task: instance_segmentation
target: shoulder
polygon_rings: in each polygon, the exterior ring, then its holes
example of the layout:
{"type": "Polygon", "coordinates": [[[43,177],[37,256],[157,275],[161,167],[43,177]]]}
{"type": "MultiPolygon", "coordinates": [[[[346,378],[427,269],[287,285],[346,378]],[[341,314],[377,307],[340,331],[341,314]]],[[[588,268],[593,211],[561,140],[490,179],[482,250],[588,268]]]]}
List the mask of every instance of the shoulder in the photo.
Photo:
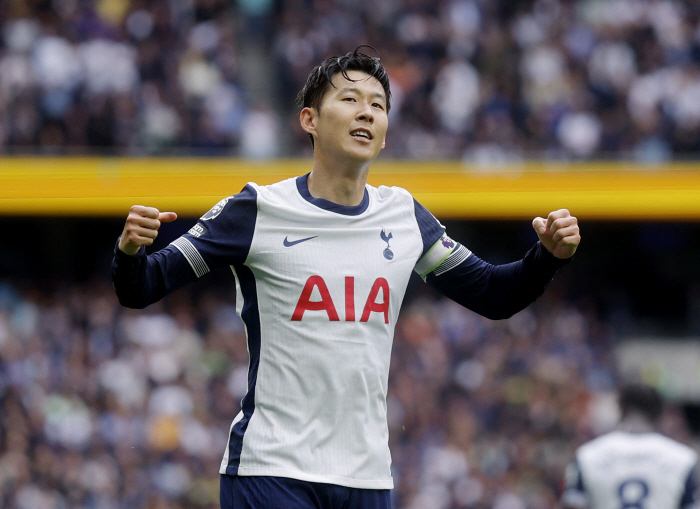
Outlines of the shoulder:
{"type": "Polygon", "coordinates": [[[247,185],[252,187],[261,193],[273,193],[289,192],[290,189],[297,189],[297,181],[300,177],[291,177],[286,179],[269,184],[261,185],[254,182],[248,182],[247,185]]]}
{"type": "Polygon", "coordinates": [[[241,206],[248,205],[256,201],[258,193],[258,185],[251,183],[247,183],[239,193],[223,198],[218,202],[207,212],[200,218],[200,221],[210,222],[220,217],[225,217],[233,212],[241,206]]]}
{"type": "Polygon", "coordinates": [[[654,443],[659,448],[678,458],[679,460],[683,460],[694,463],[698,461],[698,455],[696,451],[690,447],[666,436],[658,433],[651,433],[649,437],[650,442],[654,443]]]}
{"type": "Polygon", "coordinates": [[[627,433],[623,433],[618,431],[613,431],[595,438],[581,445],[577,450],[577,457],[583,460],[601,454],[605,454],[612,449],[624,447],[628,441],[627,433]]]}
{"type": "Polygon", "coordinates": [[[413,198],[409,191],[400,187],[394,186],[385,186],[383,185],[376,187],[367,184],[366,187],[371,196],[378,200],[383,202],[388,201],[401,201],[407,204],[412,204],[413,198]]]}
{"type": "Polygon", "coordinates": [[[249,182],[242,188],[240,192],[222,199],[216,204],[205,214],[201,218],[202,221],[209,221],[221,215],[225,216],[231,214],[236,214],[239,209],[244,208],[249,209],[259,201],[267,201],[284,200],[289,198],[290,194],[295,188],[295,178],[291,178],[268,185],[260,185],[254,182],[249,182]]]}
{"type": "Polygon", "coordinates": [[[192,236],[198,239],[206,235],[218,237],[222,235],[227,236],[242,225],[254,224],[257,216],[257,199],[259,186],[248,182],[239,193],[221,199],[210,209],[206,212],[188,232],[192,236]]]}
{"type": "Polygon", "coordinates": [[[577,456],[582,459],[608,454],[612,451],[635,451],[639,452],[646,451],[659,456],[673,457],[680,461],[685,461],[692,463],[697,461],[698,455],[692,448],[659,433],[631,433],[620,431],[613,431],[592,440],[579,447],[577,456]]]}
{"type": "Polygon", "coordinates": [[[444,228],[430,212],[416,200],[410,192],[403,188],[395,186],[380,186],[376,188],[367,185],[367,188],[374,201],[381,205],[395,207],[400,206],[405,209],[405,213],[420,225],[422,230],[424,223],[433,227],[436,223],[442,231],[444,228]]]}
{"type": "Polygon", "coordinates": [[[267,210],[280,208],[285,209],[291,206],[297,207],[303,202],[302,191],[300,188],[300,177],[292,177],[270,184],[262,185],[251,182],[247,184],[257,193],[257,200],[259,208],[267,210]]]}

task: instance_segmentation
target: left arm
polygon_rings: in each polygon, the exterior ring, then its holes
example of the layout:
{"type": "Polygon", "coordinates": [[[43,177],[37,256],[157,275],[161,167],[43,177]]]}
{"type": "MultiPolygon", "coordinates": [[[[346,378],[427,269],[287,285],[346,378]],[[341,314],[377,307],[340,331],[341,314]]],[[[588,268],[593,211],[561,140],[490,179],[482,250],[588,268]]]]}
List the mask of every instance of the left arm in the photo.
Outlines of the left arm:
{"type": "MultiPolygon", "coordinates": [[[[508,318],[523,309],[541,295],[559,268],[569,262],[581,241],[577,220],[565,208],[551,213],[546,219],[538,217],[533,220],[533,226],[540,240],[520,261],[502,265],[494,265],[486,262],[469,251],[463,246],[457,245],[433,267],[422,274],[427,282],[441,293],[462,305],[490,319],[508,318]]],[[[444,250],[444,246],[455,242],[443,235],[435,244],[434,249],[429,250],[417,266],[425,269],[426,261],[435,256],[434,251],[444,250]]]]}
{"type": "Polygon", "coordinates": [[[571,258],[575,253],[580,242],[580,233],[577,218],[571,215],[567,209],[560,209],[549,214],[546,220],[540,217],[535,218],[532,223],[540,241],[545,247],[555,258],[563,260],[571,258]]]}
{"type": "Polygon", "coordinates": [[[544,291],[557,269],[566,264],[567,260],[556,259],[539,242],[528,251],[522,260],[504,265],[495,265],[485,262],[473,253],[464,261],[449,271],[438,275],[433,272],[426,276],[426,282],[443,294],[458,303],[490,319],[502,319],[507,318],[520,311],[537,299],[544,291]]]}
{"type": "Polygon", "coordinates": [[[679,506],[680,509],[694,509],[698,507],[698,465],[696,464],[689,473],[685,483],[684,490],[679,506]]]}
{"type": "Polygon", "coordinates": [[[562,509],[586,509],[589,505],[587,492],[583,480],[581,471],[577,462],[575,461],[567,466],[564,478],[562,482],[561,505],[562,509]]]}

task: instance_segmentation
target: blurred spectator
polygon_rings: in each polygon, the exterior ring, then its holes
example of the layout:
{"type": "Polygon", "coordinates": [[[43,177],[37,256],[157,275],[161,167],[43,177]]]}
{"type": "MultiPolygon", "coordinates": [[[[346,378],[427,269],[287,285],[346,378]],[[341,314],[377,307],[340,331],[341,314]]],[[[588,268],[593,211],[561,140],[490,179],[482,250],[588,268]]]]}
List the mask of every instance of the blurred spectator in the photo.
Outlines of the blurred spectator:
{"type": "Polygon", "coordinates": [[[298,122],[294,99],[313,63],[363,44],[374,45],[390,73],[395,99],[386,157],[461,159],[482,168],[542,155],[564,159],[631,158],[651,164],[694,155],[700,150],[700,5],[669,0],[536,0],[529,2],[470,0],[401,0],[384,2],[325,0],[251,0],[135,1],[107,0],[99,2],[1,2],[0,7],[0,152],[158,154],[180,150],[190,153],[263,158],[305,155],[310,149],[298,122]]]}
{"type": "MultiPolygon", "coordinates": [[[[217,469],[231,418],[236,414],[246,387],[248,357],[244,329],[229,295],[217,289],[184,291],[137,313],[120,307],[106,279],[83,284],[64,283],[51,290],[24,282],[22,290],[0,281],[0,505],[9,509],[48,507],[80,509],[149,507],[189,509],[218,507],[217,469]]],[[[615,337],[595,314],[551,297],[504,321],[489,321],[445,299],[434,300],[413,292],[396,327],[387,408],[396,487],[393,493],[396,509],[513,508],[556,508],[562,471],[578,445],[611,426],[616,418],[611,397],[618,382],[610,353],[615,337]]],[[[669,434],[687,442],[687,428],[677,419],[666,427],[669,434]]]]}

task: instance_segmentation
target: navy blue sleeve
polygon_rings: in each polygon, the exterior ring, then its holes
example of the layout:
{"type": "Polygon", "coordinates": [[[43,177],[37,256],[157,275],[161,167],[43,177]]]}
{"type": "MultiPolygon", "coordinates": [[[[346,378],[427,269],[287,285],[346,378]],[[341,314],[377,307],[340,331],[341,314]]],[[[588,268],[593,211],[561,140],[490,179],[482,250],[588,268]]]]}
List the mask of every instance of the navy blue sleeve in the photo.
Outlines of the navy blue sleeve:
{"type": "Polygon", "coordinates": [[[131,308],[143,308],[214,269],[236,263],[243,263],[248,255],[254,231],[257,212],[257,192],[248,184],[239,194],[223,199],[208,212],[185,234],[163,249],[147,256],[143,247],[132,257],[118,250],[118,240],[112,264],[112,279],[114,288],[121,304],[131,308]]]}
{"type": "Polygon", "coordinates": [[[588,507],[588,499],[581,472],[577,462],[573,462],[567,466],[562,484],[562,490],[561,499],[562,507],[567,508],[583,508],[588,507]]]}
{"type": "Polygon", "coordinates": [[[690,472],[686,481],[684,490],[679,507],[682,509],[689,509],[697,506],[698,496],[698,477],[697,464],[690,472]]]}
{"type": "Polygon", "coordinates": [[[131,308],[141,309],[159,300],[169,293],[198,278],[180,252],[171,245],[159,251],[147,256],[144,246],[133,256],[127,255],[118,249],[119,240],[117,240],[111,269],[113,286],[121,305],[131,308]]]}
{"type": "Polygon", "coordinates": [[[445,231],[445,227],[424,207],[419,202],[414,199],[414,206],[416,219],[421,235],[423,242],[423,249],[421,257],[425,255],[430,248],[439,240],[445,231]]]}
{"type": "Polygon", "coordinates": [[[508,318],[526,307],[540,296],[559,268],[568,263],[572,259],[560,260],[552,255],[538,242],[525,255],[522,260],[504,265],[494,265],[486,262],[472,253],[463,261],[454,267],[437,275],[434,271],[426,275],[426,282],[446,296],[460,304],[490,319],[501,319],[508,318]]]}

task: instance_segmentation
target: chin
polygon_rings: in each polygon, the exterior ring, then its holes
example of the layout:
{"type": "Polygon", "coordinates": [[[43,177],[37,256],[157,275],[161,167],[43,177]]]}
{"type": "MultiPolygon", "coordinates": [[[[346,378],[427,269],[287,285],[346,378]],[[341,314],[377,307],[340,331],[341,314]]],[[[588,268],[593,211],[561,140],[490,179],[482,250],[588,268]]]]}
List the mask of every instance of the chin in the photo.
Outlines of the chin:
{"type": "Polygon", "coordinates": [[[348,155],[358,160],[358,161],[369,162],[377,158],[380,152],[381,151],[374,148],[367,147],[365,150],[360,149],[348,150],[348,155]]]}
{"type": "Polygon", "coordinates": [[[362,164],[370,163],[375,159],[376,159],[377,155],[369,155],[365,156],[353,155],[353,159],[359,163],[364,163],[362,164]]]}

